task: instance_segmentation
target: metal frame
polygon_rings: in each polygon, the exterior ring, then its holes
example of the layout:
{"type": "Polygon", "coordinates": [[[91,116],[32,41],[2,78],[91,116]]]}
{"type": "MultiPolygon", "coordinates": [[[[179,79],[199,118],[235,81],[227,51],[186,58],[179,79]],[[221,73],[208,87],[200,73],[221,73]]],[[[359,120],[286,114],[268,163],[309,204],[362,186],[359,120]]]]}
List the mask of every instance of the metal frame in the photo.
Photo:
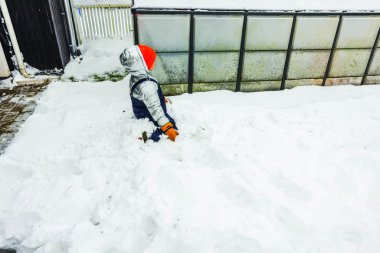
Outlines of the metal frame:
{"type": "Polygon", "coordinates": [[[241,90],[241,82],[243,69],[245,50],[246,35],[247,21],[248,19],[247,12],[245,12],[244,15],[242,30],[241,43],[239,55],[238,72],[237,74],[236,89],[237,92],[241,90]]]}
{"type": "Polygon", "coordinates": [[[293,15],[297,14],[299,16],[331,16],[344,15],[342,16],[380,15],[380,11],[374,11],[370,10],[366,11],[333,11],[335,10],[328,11],[310,10],[306,11],[298,10],[297,11],[291,10],[276,10],[272,11],[268,10],[249,10],[245,11],[236,9],[236,10],[231,9],[227,10],[217,9],[183,9],[179,8],[175,9],[149,8],[132,8],[136,14],[161,14],[165,15],[182,14],[188,14],[192,13],[196,15],[242,15],[245,13],[248,15],[258,15],[262,16],[281,15],[293,15]]]}
{"type": "Polygon", "coordinates": [[[69,28],[70,42],[71,42],[70,49],[70,53],[74,58],[77,56],[77,52],[78,42],[77,34],[75,31],[75,23],[73,15],[73,12],[71,4],[71,0],[65,0],[64,3],[66,14],[67,23],[69,28]]]}
{"type": "Polygon", "coordinates": [[[338,41],[339,39],[341,28],[343,18],[341,14],[339,17],[339,20],[334,38],[333,44],[331,49],[327,65],[322,84],[322,86],[325,86],[326,81],[329,76],[333,59],[338,41]]]}
{"type": "MultiPolygon", "coordinates": [[[[282,78],[281,80],[260,80],[263,81],[281,81],[281,90],[286,89],[286,80],[288,80],[288,71],[292,52],[297,50],[293,50],[293,45],[297,19],[298,17],[329,16],[339,16],[339,20],[331,49],[315,49],[318,50],[330,50],[329,60],[328,61],[323,79],[322,85],[324,86],[329,76],[342,25],[342,20],[344,16],[380,16],[380,11],[302,11],[286,10],[282,11],[276,10],[272,11],[260,10],[241,10],[199,9],[172,9],[150,8],[132,8],[132,12],[134,21],[134,40],[135,44],[139,44],[138,27],[138,20],[137,16],[140,14],[165,15],[190,15],[190,21],[189,51],[183,52],[189,54],[188,61],[188,93],[193,93],[194,71],[194,54],[195,50],[194,45],[195,38],[194,27],[194,15],[236,15],[243,16],[242,34],[239,52],[239,59],[237,76],[236,81],[236,91],[241,91],[242,74],[244,67],[244,58],[245,52],[252,51],[287,51],[282,78]],[[248,16],[292,16],[293,18],[291,31],[287,50],[245,50],[247,23],[248,16]]],[[[371,55],[368,62],[367,67],[362,80],[362,84],[364,83],[369,71],[376,50],[380,35],[380,28],[374,44],[372,48],[371,55]]],[[[205,51],[209,53],[214,51],[205,51]]]]}
{"type": "Polygon", "coordinates": [[[380,28],[379,28],[375,41],[373,45],[369,59],[364,73],[363,77],[361,81],[361,85],[365,84],[366,80],[367,77],[370,70],[377,47],[378,43],[379,45],[380,32],[380,28]]]}
{"type": "MultiPolygon", "coordinates": [[[[246,53],[247,52],[287,52],[287,48],[285,49],[246,49],[242,50],[246,53]]],[[[295,52],[301,52],[320,51],[331,51],[331,48],[319,49],[298,49],[292,48],[292,53],[295,52]]],[[[372,45],[371,47],[363,48],[357,48],[353,47],[351,48],[339,48],[339,50],[372,50],[372,45]]],[[[197,53],[219,53],[222,51],[214,50],[196,50],[197,53]]],[[[235,53],[238,51],[236,50],[223,50],[223,52],[228,53],[235,53]]],[[[166,51],[156,50],[156,53],[174,53],[171,51],[166,51]]],[[[183,51],[175,51],[175,53],[180,53],[184,54],[190,52],[187,50],[183,51]]],[[[240,53],[240,48],[238,52],[240,53]]]]}
{"type": "Polygon", "coordinates": [[[189,51],[188,70],[188,93],[193,93],[194,71],[194,64],[195,44],[195,28],[194,26],[195,22],[194,18],[194,14],[190,14],[190,25],[189,44],[189,51]]]}
{"type": "Polygon", "coordinates": [[[294,38],[294,34],[297,21],[297,15],[294,15],[293,18],[291,31],[289,39],[288,47],[285,61],[283,73],[282,78],[281,85],[280,89],[283,90],[285,89],[286,81],[288,77],[288,74],[290,59],[293,47],[294,38]]]}
{"type": "Polygon", "coordinates": [[[133,19],[134,35],[134,43],[135,45],[139,44],[139,37],[138,33],[139,35],[138,26],[138,21],[137,16],[136,9],[132,9],[131,12],[132,10],[133,19]]]}

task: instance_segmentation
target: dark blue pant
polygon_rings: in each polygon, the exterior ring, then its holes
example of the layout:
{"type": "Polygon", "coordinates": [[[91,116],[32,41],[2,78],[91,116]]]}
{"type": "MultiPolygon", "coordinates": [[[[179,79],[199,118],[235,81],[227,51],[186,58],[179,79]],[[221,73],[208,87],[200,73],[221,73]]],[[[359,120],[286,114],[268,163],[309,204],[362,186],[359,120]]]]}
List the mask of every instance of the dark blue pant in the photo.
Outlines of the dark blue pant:
{"type": "Polygon", "coordinates": [[[136,87],[141,83],[148,80],[156,82],[158,86],[158,91],[157,91],[160,99],[160,103],[162,108],[164,111],[165,115],[173,125],[174,129],[178,130],[177,129],[174,119],[169,116],[167,112],[165,101],[165,98],[160,87],[155,79],[149,78],[148,77],[142,79],[138,81],[132,86],[130,94],[133,110],[135,117],[139,119],[143,118],[147,118],[154,123],[157,128],[152,134],[152,135],[148,138],[154,140],[152,141],[157,142],[159,141],[162,134],[164,134],[164,133],[159,126],[157,122],[155,122],[153,118],[150,114],[144,102],[137,99],[132,96],[133,92],[136,87]]]}

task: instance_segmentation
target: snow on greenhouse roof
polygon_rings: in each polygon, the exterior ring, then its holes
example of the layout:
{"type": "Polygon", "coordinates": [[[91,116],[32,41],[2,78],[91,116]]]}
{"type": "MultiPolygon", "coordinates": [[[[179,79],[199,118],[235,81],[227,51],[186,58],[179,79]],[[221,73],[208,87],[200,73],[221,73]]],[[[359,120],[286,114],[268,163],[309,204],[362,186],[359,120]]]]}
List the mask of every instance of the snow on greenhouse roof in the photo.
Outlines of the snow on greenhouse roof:
{"type": "Polygon", "coordinates": [[[265,10],[380,10],[380,1],[376,0],[364,0],[360,1],[356,0],[271,0],[267,1],[259,0],[224,0],[220,1],[208,0],[163,0],[159,1],[153,0],[135,0],[135,7],[181,8],[201,8],[224,9],[242,9],[265,10]]]}
{"type": "MultiPolygon", "coordinates": [[[[264,10],[380,10],[380,0],[360,0],[362,1],[354,0],[270,0],[266,1],[262,0],[223,0],[219,1],[211,0],[159,0],[161,1],[153,0],[134,0],[134,7],[157,8],[200,8],[223,9],[241,9],[264,10]]],[[[74,4],[131,4],[132,0],[74,0],[74,4]]]]}

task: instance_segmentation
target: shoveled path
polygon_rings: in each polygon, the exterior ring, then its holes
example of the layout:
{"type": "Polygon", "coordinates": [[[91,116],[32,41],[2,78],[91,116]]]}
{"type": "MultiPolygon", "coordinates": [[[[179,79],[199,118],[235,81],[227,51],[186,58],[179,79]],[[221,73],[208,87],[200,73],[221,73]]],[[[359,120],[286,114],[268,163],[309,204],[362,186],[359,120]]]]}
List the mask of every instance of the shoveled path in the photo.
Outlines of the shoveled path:
{"type": "Polygon", "coordinates": [[[22,123],[32,114],[35,107],[38,96],[46,88],[50,81],[45,81],[41,83],[31,84],[21,84],[17,86],[13,87],[0,87],[0,92],[1,96],[0,101],[0,155],[12,140],[15,134],[18,130],[22,123]]]}

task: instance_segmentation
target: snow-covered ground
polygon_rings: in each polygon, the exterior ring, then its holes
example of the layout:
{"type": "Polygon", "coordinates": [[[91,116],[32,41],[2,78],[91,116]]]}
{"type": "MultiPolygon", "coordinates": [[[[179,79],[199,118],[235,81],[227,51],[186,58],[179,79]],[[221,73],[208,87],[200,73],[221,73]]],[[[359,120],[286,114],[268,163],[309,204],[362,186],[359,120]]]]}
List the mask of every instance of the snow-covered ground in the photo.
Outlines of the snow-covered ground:
{"type": "MultiPolygon", "coordinates": [[[[134,0],[135,7],[157,7],[162,8],[166,7],[173,8],[208,8],[219,9],[217,8],[226,9],[255,9],[284,10],[344,10],[380,10],[380,1],[376,0],[314,0],[310,1],[304,0],[271,0],[267,1],[259,0],[223,0],[219,1],[209,0],[163,0],[159,1],[155,0],[134,0]]],[[[130,4],[131,0],[74,0],[74,3],[79,4],[130,4]]]]}
{"type": "Polygon", "coordinates": [[[143,143],[137,139],[141,132],[153,128],[147,121],[134,119],[128,94],[128,78],[118,83],[53,83],[44,93],[35,112],[23,126],[14,141],[0,158],[0,247],[17,247],[20,253],[68,253],[89,252],[93,253],[156,252],[171,253],[198,252],[312,252],[377,253],[380,247],[380,86],[300,87],[291,90],[247,94],[219,91],[172,97],[173,105],[168,109],[178,123],[180,135],[175,143],[165,140],[158,143],[143,143]]]}

